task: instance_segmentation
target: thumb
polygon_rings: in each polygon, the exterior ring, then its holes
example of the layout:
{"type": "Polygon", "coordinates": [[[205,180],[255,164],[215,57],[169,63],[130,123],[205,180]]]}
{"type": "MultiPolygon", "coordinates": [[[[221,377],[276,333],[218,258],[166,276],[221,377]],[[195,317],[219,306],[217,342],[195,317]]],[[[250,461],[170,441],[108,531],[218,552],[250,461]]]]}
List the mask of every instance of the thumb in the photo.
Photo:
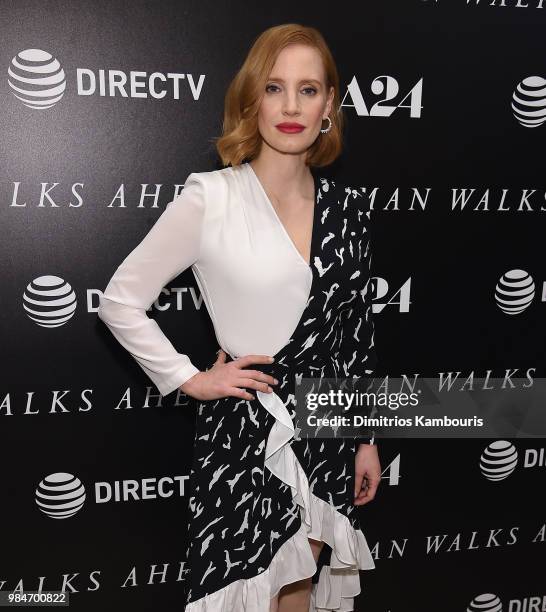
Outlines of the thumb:
{"type": "Polygon", "coordinates": [[[364,473],[357,471],[356,470],[355,474],[354,497],[357,498],[360,493],[362,488],[362,484],[364,476],[364,473]]]}
{"type": "Polygon", "coordinates": [[[216,363],[225,363],[227,355],[223,349],[219,349],[219,350],[217,353],[218,357],[217,358],[216,363]]]}

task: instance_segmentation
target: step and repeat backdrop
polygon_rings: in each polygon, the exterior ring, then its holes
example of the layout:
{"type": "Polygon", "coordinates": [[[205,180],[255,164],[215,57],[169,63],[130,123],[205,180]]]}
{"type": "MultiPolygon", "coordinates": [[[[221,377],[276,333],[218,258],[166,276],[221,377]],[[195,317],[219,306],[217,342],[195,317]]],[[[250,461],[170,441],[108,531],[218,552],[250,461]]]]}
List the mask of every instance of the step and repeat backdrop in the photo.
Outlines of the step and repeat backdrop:
{"type": "MultiPolygon", "coordinates": [[[[546,4],[541,0],[408,0],[335,4],[306,1],[261,3],[176,0],[157,2],[1,2],[1,183],[2,273],[1,478],[0,590],[67,591],[73,610],[182,610],[189,474],[195,417],[182,392],[163,397],[97,317],[98,299],[118,265],[147,233],[191,173],[222,168],[212,140],[221,134],[224,93],[256,36],[271,25],[292,22],[318,27],[330,45],[339,69],[346,126],[344,155],[326,171],[365,193],[373,203],[376,348],[380,375],[445,378],[462,389],[478,379],[484,394],[515,379],[532,382],[544,376],[546,317],[546,168],[546,4]]],[[[354,609],[369,612],[538,612],[546,609],[545,439],[528,435],[514,438],[392,438],[377,441],[383,476],[376,500],[358,509],[377,568],[361,572],[362,589],[354,609]]],[[[156,319],[175,346],[201,368],[218,348],[212,325],[189,269],[165,287],[148,314],[156,319]]]]}

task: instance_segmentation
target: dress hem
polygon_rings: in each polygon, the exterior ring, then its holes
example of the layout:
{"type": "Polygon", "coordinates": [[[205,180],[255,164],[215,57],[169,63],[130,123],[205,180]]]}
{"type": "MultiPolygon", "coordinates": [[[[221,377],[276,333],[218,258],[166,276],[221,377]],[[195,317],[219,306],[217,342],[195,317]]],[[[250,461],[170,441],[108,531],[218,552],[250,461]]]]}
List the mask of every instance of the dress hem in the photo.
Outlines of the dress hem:
{"type": "Polygon", "coordinates": [[[310,529],[303,519],[300,529],[280,547],[273,557],[268,568],[252,578],[236,580],[223,588],[186,605],[185,612],[231,612],[238,609],[247,612],[269,612],[271,599],[278,595],[283,586],[315,575],[318,568],[307,538],[319,540],[329,545],[332,549],[330,565],[323,565],[318,582],[312,584],[310,612],[352,612],[354,608],[354,599],[361,591],[359,570],[375,569],[375,564],[365,537],[361,529],[354,529],[347,518],[327,503],[310,493],[312,525],[310,529]]]}
{"type": "Polygon", "coordinates": [[[220,589],[186,605],[185,612],[230,612],[237,610],[248,612],[269,612],[271,599],[277,596],[284,585],[314,576],[318,567],[307,538],[323,541],[331,547],[330,564],[322,566],[318,582],[312,584],[310,612],[350,612],[354,610],[354,599],[361,591],[359,570],[375,569],[375,564],[365,537],[361,529],[353,528],[348,517],[310,491],[308,479],[289,442],[294,436],[294,426],[286,408],[276,393],[264,394],[258,391],[258,399],[275,418],[266,446],[265,466],[283,482],[291,487],[293,500],[300,506],[301,525],[299,530],[279,547],[266,570],[249,579],[239,579],[220,589]]]}

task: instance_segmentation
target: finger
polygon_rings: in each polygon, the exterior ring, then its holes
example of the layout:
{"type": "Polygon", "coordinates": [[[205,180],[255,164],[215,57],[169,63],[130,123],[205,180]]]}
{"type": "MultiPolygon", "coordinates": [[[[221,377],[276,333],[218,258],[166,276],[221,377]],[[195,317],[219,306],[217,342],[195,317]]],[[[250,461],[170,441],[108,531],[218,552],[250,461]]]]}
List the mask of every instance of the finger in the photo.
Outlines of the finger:
{"type": "Polygon", "coordinates": [[[368,491],[367,491],[371,497],[375,497],[377,491],[379,486],[380,480],[380,478],[370,478],[368,481],[368,491]]]}
{"type": "Polygon", "coordinates": [[[367,502],[364,489],[363,491],[362,489],[355,498],[353,502],[354,506],[358,506],[362,505],[367,502]]]}
{"type": "Polygon", "coordinates": [[[271,385],[278,384],[278,380],[273,377],[258,370],[241,369],[240,372],[246,376],[255,379],[259,381],[265,382],[271,385]]]}
{"type": "Polygon", "coordinates": [[[256,389],[256,391],[260,391],[263,393],[270,393],[274,390],[266,383],[261,382],[252,378],[238,378],[236,384],[237,386],[250,388],[251,389],[256,389]]]}
{"type": "Polygon", "coordinates": [[[354,494],[355,500],[358,496],[362,488],[363,480],[363,474],[355,473],[354,494]]]}
{"type": "Polygon", "coordinates": [[[248,355],[245,355],[239,358],[237,361],[240,367],[245,367],[254,363],[262,363],[267,364],[272,363],[274,360],[272,356],[264,355],[257,355],[252,354],[248,355]]]}
{"type": "Polygon", "coordinates": [[[369,493],[369,488],[368,483],[365,478],[361,489],[358,493],[354,501],[354,505],[359,506],[363,505],[371,500],[369,493]]]}
{"type": "Polygon", "coordinates": [[[248,400],[252,400],[256,399],[255,396],[243,389],[236,387],[229,387],[227,395],[248,400]]]}
{"type": "Polygon", "coordinates": [[[263,385],[276,386],[279,381],[273,377],[259,372],[259,371],[254,375],[252,371],[246,370],[241,370],[241,374],[244,374],[245,377],[253,380],[263,385]]]}
{"type": "Polygon", "coordinates": [[[356,505],[363,505],[371,501],[375,498],[380,479],[371,479],[366,479],[366,486],[362,488],[354,503],[356,505]]]}
{"type": "Polygon", "coordinates": [[[226,360],[227,355],[226,354],[223,350],[224,349],[220,349],[217,353],[217,358],[216,363],[224,363],[226,360]]]}
{"type": "Polygon", "coordinates": [[[365,493],[362,493],[354,500],[353,505],[358,506],[362,506],[371,501],[373,501],[371,499],[367,497],[365,493]]]}
{"type": "Polygon", "coordinates": [[[361,493],[355,502],[355,505],[359,506],[364,505],[369,502],[373,500],[375,496],[373,495],[368,490],[366,491],[361,493]]]}

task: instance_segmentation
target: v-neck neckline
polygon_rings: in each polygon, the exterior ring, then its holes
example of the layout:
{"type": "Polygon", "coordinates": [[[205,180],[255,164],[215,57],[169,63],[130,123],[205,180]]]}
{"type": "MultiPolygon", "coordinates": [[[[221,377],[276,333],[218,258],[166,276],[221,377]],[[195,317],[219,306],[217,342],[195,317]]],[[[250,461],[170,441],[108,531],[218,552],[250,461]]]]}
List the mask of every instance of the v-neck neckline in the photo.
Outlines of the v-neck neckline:
{"type": "Polygon", "coordinates": [[[318,224],[317,215],[318,183],[318,178],[312,167],[310,170],[313,176],[314,188],[314,202],[312,220],[310,251],[310,261],[307,262],[296,246],[293,240],[289,234],[285,226],[280,219],[277,212],[265,190],[260,180],[249,162],[245,162],[250,172],[263,195],[283,233],[298,257],[303,264],[312,271],[313,265],[315,238],[318,224]]]}

